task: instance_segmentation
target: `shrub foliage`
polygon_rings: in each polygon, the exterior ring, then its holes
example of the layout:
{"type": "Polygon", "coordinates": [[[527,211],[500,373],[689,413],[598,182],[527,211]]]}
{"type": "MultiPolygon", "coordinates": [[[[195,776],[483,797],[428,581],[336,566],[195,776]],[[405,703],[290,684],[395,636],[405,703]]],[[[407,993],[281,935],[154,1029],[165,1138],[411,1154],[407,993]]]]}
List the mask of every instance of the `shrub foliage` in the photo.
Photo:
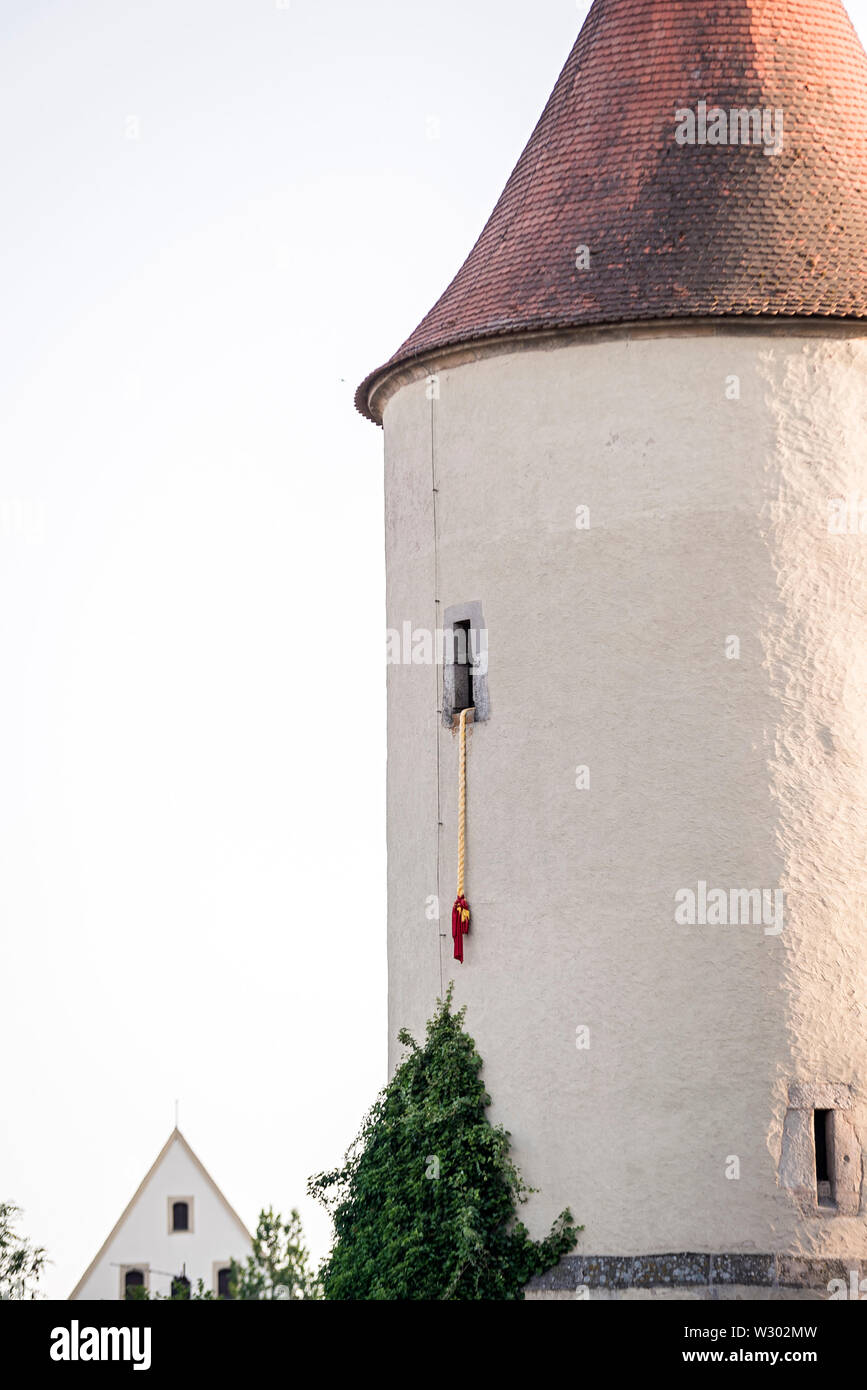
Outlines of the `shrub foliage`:
{"type": "Polygon", "coordinates": [[[465,1010],[453,1012],[451,988],[427,1026],[425,1045],[420,1047],[405,1030],[399,1036],[408,1053],[366,1117],[341,1169],[311,1178],[308,1190],[330,1210],[337,1239],[320,1273],[326,1300],[519,1300],[529,1279],[556,1264],[575,1244],[578,1232],[568,1208],[560,1215],[546,1239],[533,1241],[516,1214],[530,1193],[510,1158],[510,1135],[500,1126],[492,1126],[485,1113],[492,1102],[481,1079],[483,1062],[463,1027],[465,1010]]]}

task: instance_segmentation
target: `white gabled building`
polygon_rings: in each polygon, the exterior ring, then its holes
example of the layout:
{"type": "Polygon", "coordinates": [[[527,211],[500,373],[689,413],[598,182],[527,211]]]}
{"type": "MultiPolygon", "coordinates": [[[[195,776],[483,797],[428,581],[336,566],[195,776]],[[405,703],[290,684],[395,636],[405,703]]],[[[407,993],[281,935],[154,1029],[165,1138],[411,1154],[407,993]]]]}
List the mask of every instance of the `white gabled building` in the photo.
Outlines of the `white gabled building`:
{"type": "Polygon", "coordinates": [[[194,1290],[200,1277],[207,1288],[227,1297],[230,1260],[243,1260],[251,1252],[252,1236],[179,1130],[175,1128],[119,1219],[70,1296],[70,1300],[123,1300],[129,1288],[146,1285],[151,1295],[169,1296],[173,1280],[187,1279],[194,1290]]]}

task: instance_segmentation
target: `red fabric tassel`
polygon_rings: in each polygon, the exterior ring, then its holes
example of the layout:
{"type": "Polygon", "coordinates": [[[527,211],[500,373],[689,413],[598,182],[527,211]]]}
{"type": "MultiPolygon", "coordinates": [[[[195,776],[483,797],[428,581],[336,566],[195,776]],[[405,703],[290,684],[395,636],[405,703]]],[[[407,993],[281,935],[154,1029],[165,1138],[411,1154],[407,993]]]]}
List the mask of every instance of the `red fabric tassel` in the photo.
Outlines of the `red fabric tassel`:
{"type": "Polygon", "coordinates": [[[463,964],[464,960],[464,954],[463,937],[469,932],[470,924],[470,911],[469,906],[465,898],[461,896],[455,902],[452,915],[452,930],[454,945],[454,959],[463,964]]]}

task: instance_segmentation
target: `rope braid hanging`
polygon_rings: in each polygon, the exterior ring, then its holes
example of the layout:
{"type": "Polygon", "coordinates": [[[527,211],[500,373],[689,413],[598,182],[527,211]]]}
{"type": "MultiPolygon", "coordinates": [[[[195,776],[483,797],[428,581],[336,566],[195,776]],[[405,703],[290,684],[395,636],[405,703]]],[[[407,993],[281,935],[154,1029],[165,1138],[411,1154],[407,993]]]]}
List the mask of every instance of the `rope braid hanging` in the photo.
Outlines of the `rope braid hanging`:
{"type": "Polygon", "coordinates": [[[464,964],[464,937],[470,930],[470,910],[464,894],[466,846],[466,765],[467,743],[467,718],[469,711],[465,708],[460,717],[459,791],[457,896],[452,913],[452,931],[454,946],[454,959],[464,964]]]}

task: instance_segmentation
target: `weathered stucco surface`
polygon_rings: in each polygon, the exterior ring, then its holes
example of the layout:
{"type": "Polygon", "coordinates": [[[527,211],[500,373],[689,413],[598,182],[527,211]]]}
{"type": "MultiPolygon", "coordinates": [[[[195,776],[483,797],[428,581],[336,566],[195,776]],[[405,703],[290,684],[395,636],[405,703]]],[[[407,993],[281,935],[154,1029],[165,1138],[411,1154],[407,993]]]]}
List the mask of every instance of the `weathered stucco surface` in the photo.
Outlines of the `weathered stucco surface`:
{"type": "Polygon", "coordinates": [[[443,984],[452,978],[484,1060],[495,1118],[511,1129],[517,1162],[538,1193],[526,1211],[536,1234],[568,1203],[585,1230],[578,1253],[610,1256],[674,1251],[867,1257],[865,1202],[854,1217],[807,1211],[778,1176],[791,1083],[850,1086],[849,1121],[862,1148],[867,1142],[867,870],[867,534],[829,535],[829,499],[867,495],[867,339],[755,333],[605,338],[541,351],[507,351],[441,370],[436,401],[421,380],[402,386],[385,406],[388,627],[433,628],[447,606],[480,599],[488,622],[491,720],[472,731],[469,759],[467,894],[474,914],[465,967],[452,963],[449,918],[455,888],[457,743],[437,717],[440,672],[429,666],[389,667],[389,1029],[394,1063],[399,1026],[421,1033],[443,984]],[[777,936],[756,925],[676,925],[675,893],[702,880],[712,887],[785,890],[785,927],[777,936]],[[576,767],[590,768],[590,790],[576,790],[576,767]],[[439,893],[441,922],[428,921],[426,905],[439,893]],[[576,528],[577,507],[590,507],[590,530],[576,528]],[[727,660],[728,638],[740,639],[740,660],[727,660]],[[575,1046],[578,1028],[590,1029],[590,1049],[575,1046]]]}

